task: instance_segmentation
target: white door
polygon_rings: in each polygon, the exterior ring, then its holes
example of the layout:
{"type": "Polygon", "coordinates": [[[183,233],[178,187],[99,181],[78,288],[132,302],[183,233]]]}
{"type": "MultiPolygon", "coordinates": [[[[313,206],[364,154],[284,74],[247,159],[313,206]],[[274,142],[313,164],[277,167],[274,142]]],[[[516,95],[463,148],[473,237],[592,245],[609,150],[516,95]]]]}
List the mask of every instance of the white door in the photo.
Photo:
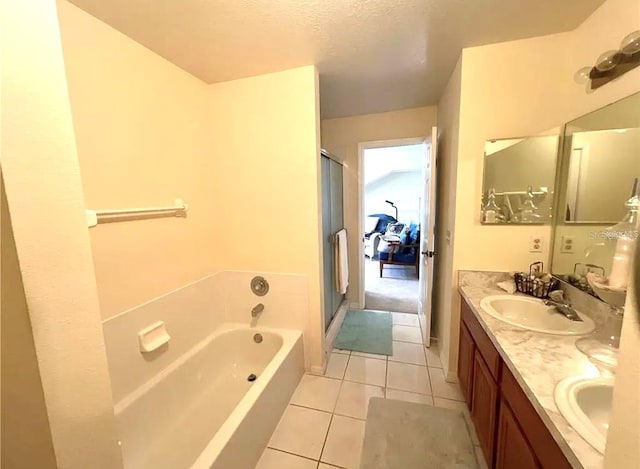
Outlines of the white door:
{"type": "Polygon", "coordinates": [[[435,225],[436,203],[436,169],[437,147],[437,127],[432,127],[431,144],[426,146],[426,151],[423,169],[423,178],[424,182],[421,227],[419,278],[419,308],[418,313],[425,347],[430,347],[431,327],[431,309],[433,290],[434,262],[435,248],[435,225]]]}

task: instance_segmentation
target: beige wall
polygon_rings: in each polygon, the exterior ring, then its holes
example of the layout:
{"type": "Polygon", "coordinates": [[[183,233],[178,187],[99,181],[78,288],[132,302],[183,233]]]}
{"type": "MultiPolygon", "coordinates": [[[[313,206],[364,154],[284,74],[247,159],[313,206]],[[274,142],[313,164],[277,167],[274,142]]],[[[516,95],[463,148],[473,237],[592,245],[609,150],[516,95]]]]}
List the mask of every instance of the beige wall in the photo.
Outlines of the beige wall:
{"type": "Polygon", "coordinates": [[[59,18],[72,112],[83,186],[87,208],[100,209],[172,205],[175,198],[181,198],[190,206],[187,218],[164,218],[139,222],[105,224],[90,230],[91,242],[102,315],[104,319],[210,274],[219,267],[218,222],[218,203],[212,200],[216,159],[211,153],[207,130],[207,85],[66,1],[58,1],[59,18]]]}
{"type": "Polygon", "coordinates": [[[438,152],[437,181],[436,250],[438,254],[435,259],[433,327],[440,342],[440,356],[444,370],[449,370],[450,326],[459,322],[459,312],[452,310],[451,303],[456,283],[453,270],[453,235],[455,231],[456,189],[460,112],[460,101],[462,60],[459,59],[438,104],[438,152]]]}
{"type": "Polygon", "coordinates": [[[636,251],[636,266],[633,274],[636,279],[627,296],[620,345],[620,352],[616,376],[611,417],[607,438],[607,443],[605,455],[605,468],[610,469],[640,469],[640,400],[638,394],[640,387],[640,334],[640,314],[637,301],[637,289],[639,285],[640,267],[640,250],[636,251]]]}
{"type": "MultiPolygon", "coordinates": [[[[170,205],[177,196],[190,205],[187,219],[169,218],[103,225],[90,230],[102,315],[105,319],[220,270],[244,270],[302,273],[309,276],[312,319],[320,326],[320,268],[318,222],[318,175],[317,82],[314,66],[208,86],[68,2],[60,2],[60,20],[83,185],[88,208],[107,208],[170,205]]],[[[319,351],[319,336],[313,339],[319,351]]]]}
{"type": "Polygon", "coordinates": [[[53,1],[23,0],[19,2],[4,2],[1,20],[2,71],[1,148],[3,177],[30,321],[57,467],[73,469],[90,467],[112,469],[123,467],[116,435],[112,399],[89,239],[83,212],[84,206],[55,5],[53,1]]]}
{"type": "Polygon", "coordinates": [[[344,163],[344,209],[345,227],[348,231],[349,253],[349,288],[347,297],[352,305],[357,305],[360,288],[360,253],[358,249],[361,244],[359,230],[359,224],[363,201],[360,200],[359,163],[358,143],[411,138],[425,138],[430,135],[432,126],[436,125],[436,106],[430,106],[399,111],[332,119],[322,120],[322,146],[344,163]]]}
{"type": "Polygon", "coordinates": [[[319,175],[318,77],[315,67],[309,66],[287,71],[212,85],[209,89],[209,131],[211,142],[211,157],[216,163],[210,206],[221,240],[213,245],[215,258],[225,270],[245,270],[305,274],[309,281],[309,307],[310,339],[311,366],[321,366],[324,335],[322,308],[319,175]]]}
{"type": "Polygon", "coordinates": [[[2,386],[1,405],[2,448],[0,465],[4,468],[55,468],[56,464],[47,413],[26,300],[24,294],[23,286],[3,183],[0,178],[0,202],[1,206],[0,221],[1,237],[0,241],[2,310],[1,325],[1,353],[2,359],[1,376],[2,386]]]}
{"type": "MultiPolygon", "coordinates": [[[[208,86],[71,4],[60,1],[60,21],[81,172],[87,207],[104,208],[169,205],[179,196],[189,205],[188,218],[168,218],[102,225],[90,230],[102,316],[104,320],[220,270],[247,270],[308,274],[311,318],[321,328],[318,192],[318,152],[317,79],[314,66],[208,86]]],[[[321,350],[319,333],[313,340],[315,350],[321,350]]],[[[322,364],[317,351],[314,363],[322,364]]]]}
{"type": "Polygon", "coordinates": [[[451,315],[451,324],[443,330],[445,347],[443,361],[447,364],[450,378],[456,372],[459,319],[459,296],[454,289],[457,269],[508,270],[525,269],[533,260],[549,260],[551,230],[546,227],[509,226],[483,226],[479,223],[484,140],[535,134],[562,124],[640,89],[640,69],[636,69],[595,92],[586,93],[584,87],[573,82],[574,71],[592,62],[605,49],[618,47],[621,38],[640,27],[639,6],[635,0],[609,0],[573,32],[465,49],[462,54],[462,69],[459,136],[457,158],[455,227],[453,264],[454,286],[450,304],[445,300],[440,305],[439,316],[451,315]],[[528,245],[531,234],[545,236],[543,253],[528,253],[528,245]]]}

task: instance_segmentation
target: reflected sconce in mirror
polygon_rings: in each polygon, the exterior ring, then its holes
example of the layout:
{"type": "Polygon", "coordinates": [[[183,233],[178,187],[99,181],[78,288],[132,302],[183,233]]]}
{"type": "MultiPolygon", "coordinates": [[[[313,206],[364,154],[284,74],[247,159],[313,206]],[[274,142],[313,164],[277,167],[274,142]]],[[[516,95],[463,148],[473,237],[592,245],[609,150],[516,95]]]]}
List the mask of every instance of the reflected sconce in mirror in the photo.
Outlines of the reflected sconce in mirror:
{"type": "Polygon", "coordinates": [[[580,84],[589,83],[591,90],[595,90],[640,65],[640,29],[627,35],[621,42],[619,50],[610,50],[603,53],[597,58],[596,64],[592,67],[584,67],[577,71],[574,77],[575,81],[580,84]]]}

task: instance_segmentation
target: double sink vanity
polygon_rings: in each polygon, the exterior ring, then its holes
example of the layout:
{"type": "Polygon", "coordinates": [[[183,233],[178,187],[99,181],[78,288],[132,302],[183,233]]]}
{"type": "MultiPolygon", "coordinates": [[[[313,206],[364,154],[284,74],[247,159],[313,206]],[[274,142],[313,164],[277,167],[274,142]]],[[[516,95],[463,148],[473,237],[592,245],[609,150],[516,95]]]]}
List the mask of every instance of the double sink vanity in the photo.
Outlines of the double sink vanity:
{"type": "MultiPolygon", "coordinates": [[[[515,273],[517,288],[534,296],[505,293],[516,289],[510,274],[459,270],[458,287],[461,297],[458,377],[488,465],[492,468],[516,469],[545,468],[602,468],[611,408],[623,311],[629,285],[633,247],[639,238],[640,186],[640,92],[565,124],[560,132],[554,129],[529,137],[491,139],[485,142],[482,201],[479,221],[491,231],[506,225],[528,225],[528,253],[513,253],[520,269],[533,260],[550,263],[548,274],[541,262],[532,263],[528,273],[515,273]]],[[[503,259],[502,264],[511,267],[515,261],[503,259]]]]}
{"type": "Polygon", "coordinates": [[[575,342],[584,337],[592,337],[595,331],[606,328],[612,313],[604,303],[589,299],[581,304],[579,291],[571,293],[572,286],[564,286],[582,321],[572,321],[538,299],[517,293],[511,295],[498,288],[497,283],[510,278],[506,273],[459,271],[459,290],[461,297],[461,311],[458,376],[488,467],[525,469],[542,468],[601,468],[611,405],[614,368],[579,350],[575,342]]]}

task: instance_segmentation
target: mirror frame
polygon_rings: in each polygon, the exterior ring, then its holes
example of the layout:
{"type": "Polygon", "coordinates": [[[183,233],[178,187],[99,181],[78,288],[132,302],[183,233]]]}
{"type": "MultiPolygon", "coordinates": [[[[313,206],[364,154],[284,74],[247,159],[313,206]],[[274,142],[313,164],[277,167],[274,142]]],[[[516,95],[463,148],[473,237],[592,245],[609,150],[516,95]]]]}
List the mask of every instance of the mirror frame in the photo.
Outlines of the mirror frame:
{"type": "Polygon", "coordinates": [[[479,222],[483,226],[554,226],[556,217],[557,186],[559,165],[560,161],[560,152],[562,149],[562,138],[564,134],[566,123],[559,128],[554,128],[552,133],[550,129],[540,134],[525,136],[505,137],[486,139],[484,142],[485,148],[483,152],[482,167],[481,192],[481,197],[479,215],[479,222]],[[494,223],[484,222],[482,214],[485,202],[486,160],[486,143],[503,140],[524,140],[534,138],[543,138],[545,137],[553,137],[557,138],[556,153],[556,160],[554,168],[553,188],[546,194],[552,198],[549,209],[550,214],[549,218],[543,221],[535,222],[524,222],[494,223]]]}
{"type": "MultiPolygon", "coordinates": [[[[640,95],[640,91],[636,91],[632,93],[587,113],[581,115],[562,125],[559,137],[559,144],[555,179],[554,184],[555,197],[554,201],[553,218],[551,229],[549,259],[549,271],[552,276],[560,281],[589,295],[612,308],[618,308],[608,303],[596,295],[583,290],[572,284],[565,281],[560,277],[568,273],[558,273],[554,271],[554,254],[556,245],[558,226],[589,226],[606,225],[611,226],[620,222],[620,220],[614,221],[567,221],[563,211],[566,204],[567,196],[567,189],[563,184],[569,169],[571,152],[567,151],[570,147],[571,139],[567,138],[567,129],[573,122],[591,114],[601,111],[635,95],[640,95]]],[[[636,248],[636,257],[640,263],[640,248],[636,248]]],[[[640,247],[640,242],[636,245],[640,247]]],[[[640,264],[636,264],[637,269],[640,264]]]]}

